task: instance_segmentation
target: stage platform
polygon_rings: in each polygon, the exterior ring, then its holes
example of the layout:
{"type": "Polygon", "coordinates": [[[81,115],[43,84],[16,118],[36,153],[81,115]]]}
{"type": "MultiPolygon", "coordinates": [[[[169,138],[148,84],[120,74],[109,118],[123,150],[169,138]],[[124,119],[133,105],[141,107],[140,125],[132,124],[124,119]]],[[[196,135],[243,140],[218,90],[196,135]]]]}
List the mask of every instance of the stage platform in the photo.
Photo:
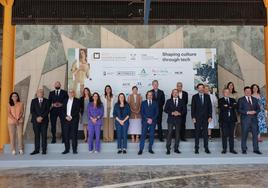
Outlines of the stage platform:
{"type": "MultiPolygon", "coordinates": [[[[211,151],[211,154],[206,154],[201,146],[200,149],[200,155],[194,154],[194,139],[190,139],[186,142],[181,142],[180,147],[181,154],[177,154],[171,151],[171,155],[166,155],[165,142],[163,143],[156,141],[154,147],[155,154],[150,154],[147,149],[148,143],[146,144],[144,152],[141,156],[137,155],[138,149],[138,143],[128,143],[128,154],[117,154],[116,142],[110,143],[102,143],[102,149],[100,153],[88,153],[87,144],[83,143],[79,143],[78,150],[78,154],[74,155],[71,151],[69,154],[63,155],[61,153],[64,149],[64,145],[60,143],[48,145],[47,155],[38,154],[33,156],[30,155],[34,148],[33,144],[27,143],[25,145],[25,155],[18,155],[14,156],[10,154],[9,144],[5,146],[3,154],[0,155],[0,168],[11,168],[34,167],[44,167],[67,166],[122,166],[145,165],[217,165],[240,164],[268,164],[268,140],[260,144],[260,149],[263,153],[263,155],[257,155],[252,152],[252,142],[248,140],[248,155],[242,155],[240,148],[240,140],[235,140],[235,149],[240,153],[236,155],[229,153],[225,154],[221,154],[222,147],[220,139],[213,140],[213,142],[209,142],[209,147],[211,151]]],[[[203,145],[202,140],[199,146],[203,145]]]]}

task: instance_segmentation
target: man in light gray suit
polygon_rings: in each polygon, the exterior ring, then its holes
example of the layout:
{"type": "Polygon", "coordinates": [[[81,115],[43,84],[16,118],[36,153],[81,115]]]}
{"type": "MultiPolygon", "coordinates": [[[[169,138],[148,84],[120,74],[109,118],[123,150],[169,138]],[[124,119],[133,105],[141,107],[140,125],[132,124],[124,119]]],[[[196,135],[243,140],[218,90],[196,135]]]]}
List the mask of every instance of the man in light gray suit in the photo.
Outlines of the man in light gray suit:
{"type": "Polygon", "coordinates": [[[259,113],[260,109],[257,99],[251,96],[251,90],[249,86],[246,86],[244,89],[245,96],[241,97],[238,101],[238,111],[241,115],[241,130],[242,134],[241,143],[242,152],[243,154],[247,154],[247,145],[246,143],[247,141],[248,134],[251,130],[252,134],[253,148],[254,153],[259,154],[263,154],[259,151],[258,140],[258,125],[257,114],[259,113]]]}

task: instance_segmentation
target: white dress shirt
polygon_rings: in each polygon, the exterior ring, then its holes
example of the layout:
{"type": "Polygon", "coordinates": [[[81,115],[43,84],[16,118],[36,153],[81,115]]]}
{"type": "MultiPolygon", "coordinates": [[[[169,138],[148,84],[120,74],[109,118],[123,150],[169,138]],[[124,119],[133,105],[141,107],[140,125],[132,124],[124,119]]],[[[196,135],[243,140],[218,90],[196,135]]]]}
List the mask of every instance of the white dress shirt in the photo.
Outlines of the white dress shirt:
{"type": "Polygon", "coordinates": [[[69,98],[67,104],[67,116],[71,117],[71,111],[73,102],[73,98],[69,98]]]}
{"type": "Polygon", "coordinates": [[[178,98],[173,98],[173,102],[177,108],[178,105],[178,98]]]}
{"type": "Polygon", "coordinates": [[[59,90],[55,90],[55,95],[58,95],[59,97],[60,93],[60,88],[59,90]]]}

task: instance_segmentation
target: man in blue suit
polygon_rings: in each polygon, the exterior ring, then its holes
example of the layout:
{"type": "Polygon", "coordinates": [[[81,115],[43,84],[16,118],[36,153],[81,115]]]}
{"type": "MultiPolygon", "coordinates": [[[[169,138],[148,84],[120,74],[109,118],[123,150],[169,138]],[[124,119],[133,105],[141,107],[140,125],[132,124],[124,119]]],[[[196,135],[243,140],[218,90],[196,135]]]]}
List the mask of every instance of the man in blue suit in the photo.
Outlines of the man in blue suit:
{"type": "Polygon", "coordinates": [[[145,141],[148,130],[149,130],[149,153],[154,154],[154,152],[152,149],[153,144],[154,140],[154,136],[155,128],[157,120],[158,112],[158,106],[157,102],[153,101],[153,93],[152,91],[148,91],[146,95],[146,100],[143,101],[141,105],[142,126],[142,131],[140,143],[140,149],[138,153],[138,155],[141,155],[143,152],[145,141]]]}
{"type": "Polygon", "coordinates": [[[247,145],[246,143],[247,141],[248,134],[251,130],[252,134],[253,148],[254,153],[259,154],[263,154],[259,151],[258,140],[258,125],[257,114],[259,113],[260,109],[257,99],[251,96],[251,90],[249,86],[246,86],[244,89],[245,96],[240,98],[238,101],[238,111],[241,115],[240,114],[241,122],[241,129],[242,133],[241,144],[242,153],[247,155],[247,145]]]}

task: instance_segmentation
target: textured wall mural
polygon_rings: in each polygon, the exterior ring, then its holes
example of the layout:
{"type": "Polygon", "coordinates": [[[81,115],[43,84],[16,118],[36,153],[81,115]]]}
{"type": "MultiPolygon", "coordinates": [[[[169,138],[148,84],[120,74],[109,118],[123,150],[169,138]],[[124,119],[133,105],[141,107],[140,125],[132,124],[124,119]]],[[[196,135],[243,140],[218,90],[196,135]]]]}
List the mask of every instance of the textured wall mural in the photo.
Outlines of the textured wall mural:
{"type": "Polygon", "coordinates": [[[246,85],[256,83],[263,87],[265,83],[263,59],[264,61],[263,27],[259,26],[157,26],[154,25],[150,26],[125,26],[111,26],[48,26],[42,25],[38,26],[34,25],[29,26],[25,25],[23,26],[17,26],[16,41],[16,63],[15,88],[20,94],[23,101],[27,103],[24,128],[26,137],[30,138],[32,134],[31,126],[27,126],[29,123],[29,109],[30,101],[35,95],[37,88],[44,87],[46,95],[53,86],[54,80],[59,80],[66,88],[67,72],[67,52],[69,48],[171,48],[217,48],[218,73],[218,81],[219,89],[223,88],[228,81],[234,81],[236,88],[242,95],[242,88],[246,85]]]}

